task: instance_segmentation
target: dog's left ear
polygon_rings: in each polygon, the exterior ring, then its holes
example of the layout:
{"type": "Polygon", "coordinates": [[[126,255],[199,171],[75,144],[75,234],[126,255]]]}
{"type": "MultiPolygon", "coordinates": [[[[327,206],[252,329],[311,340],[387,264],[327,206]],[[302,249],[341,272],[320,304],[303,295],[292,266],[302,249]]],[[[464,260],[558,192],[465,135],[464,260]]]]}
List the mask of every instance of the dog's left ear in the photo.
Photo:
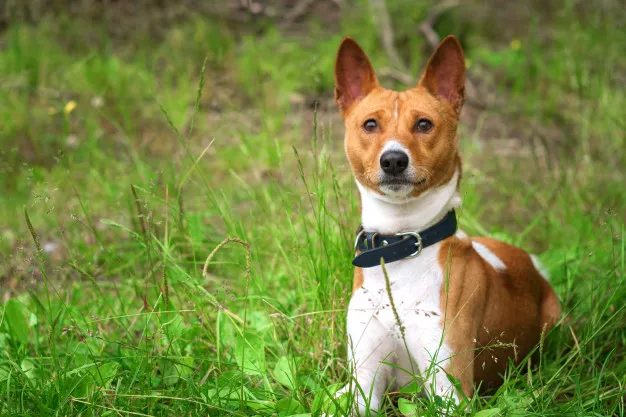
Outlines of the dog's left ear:
{"type": "Polygon", "coordinates": [[[443,40],[430,58],[418,85],[425,87],[428,91],[436,97],[443,98],[451,105],[457,116],[459,116],[464,102],[465,94],[465,61],[461,45],[452,34],[443,40]]]}

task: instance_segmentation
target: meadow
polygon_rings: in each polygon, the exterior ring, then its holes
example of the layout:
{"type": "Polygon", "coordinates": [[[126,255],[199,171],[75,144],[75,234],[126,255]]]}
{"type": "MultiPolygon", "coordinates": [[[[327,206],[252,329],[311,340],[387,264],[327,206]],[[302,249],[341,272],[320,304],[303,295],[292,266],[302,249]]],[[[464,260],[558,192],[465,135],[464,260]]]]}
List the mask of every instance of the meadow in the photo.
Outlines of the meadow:
{"type": "MultiPolygon", "coordinates": [[[[171,9],[158,2],[137,11],[93,1],[95,9],[50,8],[49,13],[8,1],[0,26],[0,339],[0,416],[318,416],[324,411],[347,416],[350,398],[334,400],[332,394],[350,380],[346,355],[345,313],[352,286],[352,242],[359,220],[358,194],[343,152],[343,126],[332,99],[334,55],[343,36],[355,37],[371,58],[384,86],[402,89],[415,83],[432,49],[427,35],[457,34],[465,48],[469,85],[460,128],[463,162],[461,228],[470,235],[489,235],[517,245],[539,256],[563,305],[563,319],[538,347],[541,360],[511,369],[498,392],[466,399],[453,416],[626,416],[626,137],[625,133],[626,33],[620,27],[626,16],[620,2],[522,1],[503,7],[499,2],[468,2],[439,9],[434,3],[397,0],[299,2],[305,11],[278,2],[223,12],[171,9]]],[[[417,382],[387,397],[385,415],[440,416],[442,404],[422,396],[417,382]]]]}

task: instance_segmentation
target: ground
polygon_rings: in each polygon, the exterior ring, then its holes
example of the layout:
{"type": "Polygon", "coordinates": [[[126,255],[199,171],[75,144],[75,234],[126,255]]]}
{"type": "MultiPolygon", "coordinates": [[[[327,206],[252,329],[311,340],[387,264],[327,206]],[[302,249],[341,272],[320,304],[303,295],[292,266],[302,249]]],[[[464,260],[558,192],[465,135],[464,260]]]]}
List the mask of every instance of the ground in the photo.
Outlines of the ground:
{"type": "MultiPolygon", "coordinates": [[[[457,415],[498,416],[625,416],[626,381],[625,184],[624,86],[626,63],[621,50],[626,39],[619,25],[625,18],[620,2],[521,2],[501,7],[499,2],[455,4],[436,15],[433,4],[402,1],[344,1],[252,3],[226,2],[221,10],[177,8],[146,0],[126,9],[123,3],[78,2],[73,7],[37,7],[38,1],[7,5],[0,21],[0,219],[0,415],[318,415],[324,409],[346,410],[347,403],[330,401],[331,392],[347,382],[345,312],[351,289],[351,245],[358,222],[358,197],[342,148],[343,128],[332,101],[334,53],[343,35],[355,37],[371,57],[386,87],[405,88],[417,78],[432,48],[418,26],[426,21],[437,36],[456,33],[464,45],[470,82],[460,130],[463,159],[461,227],[468,233],[499,238],[536,254],[548,270],[565,312],[562,321],[539,347],[541,360],[510,371],[502,388],[492,395],[468,399],[457,415]],[[391,26],[381,24],[381,3],[389,14],[391,26]],[[391,27],[392,48],[382,46],[391,27]]],[[[417,384],[387,398],[388,415],[439,415],[440,403],[419,397],[417,384]]]]}

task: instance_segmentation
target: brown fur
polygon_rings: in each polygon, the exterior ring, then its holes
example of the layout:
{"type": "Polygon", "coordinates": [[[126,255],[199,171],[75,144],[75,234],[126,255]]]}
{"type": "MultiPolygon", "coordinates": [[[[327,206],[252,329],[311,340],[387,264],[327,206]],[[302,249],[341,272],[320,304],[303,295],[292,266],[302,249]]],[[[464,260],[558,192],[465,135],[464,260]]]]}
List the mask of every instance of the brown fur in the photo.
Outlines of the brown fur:
{"type": "Polygon", "coordinates": [[[356,291],[362,286],[364,278],[363,277],[363,272],[362,268],[356,267],[355,267],[354,271],[354,275],[353,284],[352,295],[356,291]]]}
{"type": "Polygon", "coordinates": [[[417,196],[429,188],[444,184],[451,178],[460,160],[457,151],[458,138],[456,133],[459,113],[463,100],[464,86],[453,88],[443,81],[450,73],[457,74],[457,78],[464,79],[464,62],[463,58],[452,60],[443,58],[454,55],[450,50],[460,50],[460,46],[454,37],[448,37],[430,61],[438,66],[426,71],[417,86],[407,91],[397,92],[380,87],[368,58],[353,40],[346,38],[338,51],[335,73],[336,86],[335,97],[346,126],[345,150],[356,179],[363,185],[380,193],[377,177],[380,169],[377,156],[391,137],[410,150],[413,163],[418,174],[416,180],[426,179],[424,183],[415,187],[412,196],[417,196]],[[414,125],[422,117],[433,122],[434,128],[428,133],[414,132],[414,125]],[[362,127],[365,121],[372,118],[378,121],[380,129],[374,133],[368,133],[362,127]],[[398,118],[393,115],[397,112],[398,118]]]}
{"type": "MultiPolygon", "coordinates": [[[[380,166],[378,156],[389,139],[396,140],[410,151],[412,164],[416,172],[416,183],[426,180],[413,189],[412,196],[418,196],[426,190],[449,182],[456,170],[461,171],[461,161],[458,151],[457,125],[464,99],[465,66],[461,46],[454,37],[447,37],[430,59],[418,85],[406,91],[398,92],[381,88],[366,55],[352,39],[346,38],[339,49],[335,70],[335,97],[346,126],[345,150],[356,179],[364,186],[381,194],[378,182],[380,166]],[[415,132],[414,125],[421,117],[432,121],[434,128],[428,132],[415,132]],[[375,132],[366,132],[362,125],[369,119],[375,119],[379,125],[375,132]]],[[[550,329],[559,319],[560,307],[556,294],[535,268],[529,255],[520,249],[489,238],[473,238],[494,253],[506,266],[506,271],[497,271],[475,251],[469,238],[450,237],[442,242],[439,259],[447,280],[441,291],[441,307],[444,312],[445,340],[454,353],[447,371],[460,380],[463,392],[469,396],[473,394],[474,384],[487,388],[497,387],[502,381],[501,376],[511,358],[516,363],[526,356],[539,341],[542,333],[550,329]]],[[[353,292],[363,284],[363,274],[361,268],[355,268],[353,292]]]]}
{"type": "Polygon", "coordinates": [[[455,353],[449,371],[460,380],[465,394],[469,396],[473,391],[472,382],[487,389],[499,386],[502,381],[501,377],[511,357],[516,364],[523,359],[539,341],[542,333],[548,331],[559,319],[560,309],[557,297],[550,286],[535,268],[529,255],[519,248],[486,237],[460,239],[455,236],[445,240],[440,251],[439,258],[447,280],[447,287],[441,287],[441,309],[446,312],[444,326],[446,334],[445,341],[455,353]],[[483,244],[505,264],[507,271],[497,271],[472,248],[472,241],[483,244]]]}

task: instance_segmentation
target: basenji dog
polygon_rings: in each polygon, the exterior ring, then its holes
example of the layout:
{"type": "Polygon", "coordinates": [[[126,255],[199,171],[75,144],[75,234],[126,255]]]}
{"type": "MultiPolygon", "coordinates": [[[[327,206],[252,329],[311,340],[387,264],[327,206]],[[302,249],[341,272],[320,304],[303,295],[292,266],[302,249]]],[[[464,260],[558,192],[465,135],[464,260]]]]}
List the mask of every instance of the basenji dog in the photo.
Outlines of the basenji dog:
{"type": "Polygon", "coordinates": [[[445,398],[455,405],[465,397],[471,397],[476,387],[494,388],[500,385],[509,362],[520,363],[560,317],[560,303],[536,259],[517,247],[485,237],[469,237],[458,229],[455,211],[460,205],[461,159],[459,155],[457,128],[465,96],[465,62],[461,45],[454,36],[443,40],[428,62],[419,82],[414,88],[400,92],[381,88],[368,57],[353,39],[345,38],[338,49],[335,67],[335,100],[345,124],[345,150],[360,193],[361,223],[355,245],[353,289],[347,315],[348,351],[354,382],[343,389],[352,391],[356,414],[362,415],[379,410],[384,394],[389,390],[420,378],[424,393],[445,398]]]}

